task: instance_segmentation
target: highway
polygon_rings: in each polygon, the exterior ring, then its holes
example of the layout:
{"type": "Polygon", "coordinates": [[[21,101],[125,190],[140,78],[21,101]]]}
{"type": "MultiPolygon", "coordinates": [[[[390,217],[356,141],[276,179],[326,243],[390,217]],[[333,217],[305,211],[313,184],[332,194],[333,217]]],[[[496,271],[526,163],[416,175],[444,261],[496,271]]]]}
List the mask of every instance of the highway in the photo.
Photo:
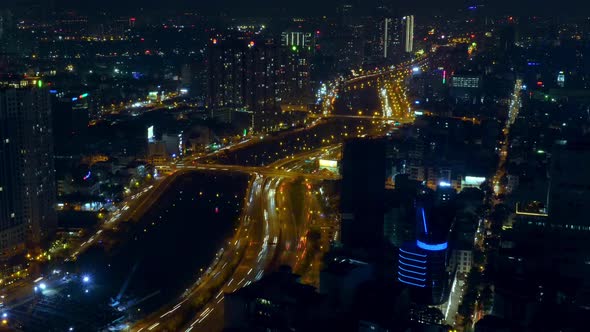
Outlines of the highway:
{"type": "Polygon", "coordinates": [[[514,90],[511,96],[511,99],[509,107],[508,118],[502,131],[502,139],[499,150],[499,161],[496,173],[492,180],[493,188],[496,195],[503,193],[504,189],[501,184],[501,180],[506,173],[505,166],[507,158],[509,139],[510,128],[518,116],[521,106],[521,94],[523,82],[521,78],[518,78],[515,83],[514,90]]]}
{"type": "MultiPolygon", "coordinates": [[[[284,178],[291,178],[304,177],[309,179],[322,180],[336,180],[340,179],[340,176],[332,174],[315,174],[296,172],[274,168],[250,166],[216,164],[196,164],[194,165],[177,166],[178,169],[187,170],[207,170],[231,172],[242,172],[252,174],[254,173],[269,176],[284,178]]],[[[289,158],[287,161],[291,161],[289,158]]]]}
{"type": "MultiPolygon", "coordinates": [[[[296,270],[306,266],[301,267],[305,254],[310,256],[309,266],[318,261],[316,253],[307,253],[306,236],[310,222],[318,215],[322,215],[316,197],[311,189],[312,185],[306,181],[307,193],[303,199],[304,211],[308,211],[303,221],[298,221],[284,189],[298,179],[304,178],[308,181],[337,180],[339,176],[328,174],[310,174],[302,171],[308,160],[325,156],[332,156],[339,151],[340,145],[336,144],[276,160],[265,166],[252,166],[224,164],[215,163],[215,158],[209,159],[207,163],[198,163],[203,158],[194,158],[175,165],[176,169],[230,172],[245,172],[253,175],[249,185],[241,221],[233,239],[229,241],[221,258],[213,262],[204,275],[196,281],[193,288],[169,306],[133,325],[130,330],[135,331],[221,331],[223,327],[223,304],[226,293],[230,293],[259,279],[268,271],[281,264],[289,264],[296,270]]],[[[407,74],[407,65],[401,74],[397,75],[393,84],[383,83],[392,106],[396,110],[381,120],[394,120],[398,118],[405,122],[411,122],[411,116],[400,116],[406,113],[407,99],[401,85],[407,74]]],[[[263,137],[242,144],[242,148],[265,141],[263,137]]],[[[312,127],[322,122],[321,118],[313,122],[312,127]]],[[[230,151],[241,148],[227,147],[223,151],[230,151]]],[[[296,131],[306,131],[310,128],[301,128],[296,131]]],[[[376,78],[384,74],[375,74],[376,78]]]]}
{"type": "MultiPolygon", "coordinates": [[[[191,323],[183,327],[181,331],[221,331],[223,327],[223,301],[226,293],[231,293],[246,285],[257,280],[266,273],[283,264],[292,266],[295,270],[306,250],[305,239],[309,224],[309,214],[303,223],[298,222],[286,193],[285,187],[290,185],[289,180],[273,175],[262,177],[258,176],[259,182],[255,184],[253,197],[255,209],[249,210],[246,218],[250,220],[259,221],[258,225],[252,224],[254,233],[243,259],[233,275],[216,295],[215,299],[202,309],[191,323]]],[[[307,159],[329,153],[323,149],[312,153],[300,154],[295,161],[288,160],[289,166],[294,167],[301,166],[307,159]]],[[[311,186],[307,186],[308,190],[303,205],[307,208],[311,206],[311,186]]],[[[279,167],[277,162],[274,167],[279,167]]]]}
{"type": "MultiPolygon", "coordinates": [[[[366,124],[372,119],[373,123],[412,122],[412,118],[403,83],[414,65],[424,66],[426,56],[394,67],[379,69],[328,83],[329,90],[323,103],[325,112],[304,127],[273,135],[252,136],[208,154],[196,156],[189,156],[170,163],[171,174],[158,179],[129,196],[109,215],[107,220],[87,236],[65,261],[75,260],[85,251],[108,234],[107,230],[118,230],[121,222],[138,221],[168,191],[179,175],[194,171],[237,172],[250,174],[251,178],[248,187],[243,210],[233,237],[189,289],[168,305],[131,326],[131,331],[220,331],[223,326],[223,302],[225,293],[230,293],[256,280],[280,264],[292,265],[295,271],[308,271],[313,264],[319,265],[319,253],[309,251],[306,237],[312,224],[319,225],[330,224],[330,220],[325,220],[321,202],[323,193],[313,188],[327,180],[339,180],[338,175],[325,172],[309,173],[310,160],[320,158],[333,159],[339,154],[340,144],[346,137],[369,135],[382,132],[383,128],[372,130],[366,124]],[[339,92],[367,80],[374,80],[385,93],[381,98],[383,113],[379,115],[334,114],[333,103],[339,92]],[[293,186],[304,185],[307,190],[300,207],[294,208],[295,204],[289,195],[293,186]],[[231,153],[236,156],[238,165],[225,164],[223,156],[231,153]],[[236,151],[245,151],[246,158],[242,158],[236,151]],[[323,126],[328,123],[339,125],[323,126]],[[278,146],[273,150],[269,149],[274,145],[278,146]],[[296,182],[305,179],[303,184],[296,182]],[[300,219],[299,212],[305,217],[300,219]]],[[[12,290],[4,290],[4,303],[21,300],[29,296],[34,283],[25,280],[12,290]]]]}
{"type": "MultiPolygon", "coordinates": [[[[64,261],[76,260],[79,255],[105,236],[105,230],[117,230],[120,223],[139,220],[161,197],[181,174],[191,171],[241,172],[251,174],[243,212],[233,238],[213,261],[205,272],[194,282],[193,286],[168,306],[131,326],[131,331],[217,331],[223,328],[223,305],[224,293],[230,293],[257,279],[279,264],[288,264],[297,269],[305,269],[302,258],[306,255],[317,259],[316,253],[306,252],[306,236],[310,223],[321,214],[317,198],[311,189],[314,182],[339,179],[338,175],[327,173],[314,173],[304,172],[309,160],[326,156],[330,158],[339,151],[340,145],[336,144],[349,134],[361,136],[366,135],[365,126],[345,128],[340,138],[321,131],[318,125],[327,122],[323,117],[314,120],[308,126],[273,136],[272,141],[277,144],[294,133],[312,135],[312,128],[319,134],[326,135],[325,141],[318,137],[318,144],[312,146],[312,137],[309,146],[291,151],[283,150],[283,159],[277,151],[267,166],[258,166],[255,158],[252,166],[223,164],[215,163],[217,156],[264,145],[268,141],[264,135],[250,138],[205,155],[184,158],[179,162],[171,163],[170,168],[174,170],[170,175],[159,179],[126,198],[109,216],[107,220],[88,236],[64,261]],[[306,215],[303,221],[297,218],[285,188],[302,178],[306,179],[307,193],[303,203],[306,215]]],[[[406,111],[407,99],[400,83],[408,70],[407,64],[398,68],[354,78],[354,81],[344,82],[344,86],[354,84],[358,78],[374,79],[385,75],[393,79],[394,72],[399,72],[391,86],[384,82],[387,94],[386,103],[391,103],[395,111],[385,117],[325,114],[326,118],[331,117],[395,121],[396,118],[407,123],[406,111]]],[[[32,282],[26,282],[13,292],[5,290],[5,303],[19,299],[34,287],[32,282]]],[[[293,141],[293,148],[300,144],[297,136],[297,142],[293,141]]]]}
{"type": "Polygon", "coordinates": [[[333,153],[341,147],[333,145],[332,147],[299,154],[292,158],[280,161],[265,167],[253,167],[218,165],[208,165],[194,166],[196,170],[212,170],[232,172],[252,172],[252,178],[249,184],[247,199],[239,227],[234,237],[228,244],[221,258],[213,262],[202,277],[196,281],[192,290],[181,297],[176,302],[132,326],[131,331],[153,331],[157,330],[170,331],[215,331],[223,329],[223,301],[225,293],[230,293],[258,279],[268,271],[281,264],[296,265],[304,253],[305,247],[300,244],[307,230],[307,224],[297,223],[292,211],[285,187],[296,178],[304,177],[314,180],[336,179],[337,177],[281,170],[286,164],[290,167],[300,167],[310,159],[333,153]],[[187,325],[178,325],[190,311],[197,312],[187,325]]]}

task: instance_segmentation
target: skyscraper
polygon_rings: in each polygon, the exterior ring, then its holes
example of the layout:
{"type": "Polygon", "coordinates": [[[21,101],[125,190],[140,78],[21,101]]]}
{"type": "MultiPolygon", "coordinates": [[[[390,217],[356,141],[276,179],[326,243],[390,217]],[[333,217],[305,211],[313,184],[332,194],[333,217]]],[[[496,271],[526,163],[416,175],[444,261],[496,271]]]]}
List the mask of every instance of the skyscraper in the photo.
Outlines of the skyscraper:
{"type": "Polygon", "coordinates": [[[284,92],[285,61],[281,61],[281,55],[286,54],[285,49],[270,41],[247,41],[229,38],[225,40],[214,39],[209,49],[209,104],[213,107],[247,107],[256,112],[266,109],[277,107],[284,92]]]}
{"type": "Polygon", "coordinates": [[[42,87],[43,83],[38,79],[6,80],[0,79],[0,202],[0,254],[4,259],[24,251],[26,241],[35,248],[52,234],[56,227],[55,200],[55,182],[50,100],[48,90],[42,87]]]}
{"type": "Polygon", "coordinates": [[[210,107],[240,107],[245,106],[246,84],[246,58],[247,48],[239,42],[235,41],[226,41],[214,38],[208,50],[208,72],[209,76],[208,97],[208,103],[210,107]]]}
{"type": "Polygon", "coordinates": [[[383,58],[388,58],[388,56],[390,52],[390,48],[392,35],[391,31],[390,31],[393,24],[392,23],[392,19],[390,18],[385,18],[383,21],[383,31],[382,40],[383,54],[383,58]]]}
{"type": "Polygon", "coordinates": [[[405,52],[409,53],[413,52],[414,29],[414,15],[409,15],[404,17],[403,16],[404,36],[404,48],[405,52]]]}
{"type": "Polygon", "coordinates": [[[368,139],[356,139],[348,141],[344,144],[342,164],[342,177],[341,214],[342,218],[341,233],[341,241],[344,247],[356,249],[370,249],[379,248],[384,239],[384,204],[386,169],[385,151],[386,143],[383,139],[368,139]]]}
{"type": "Polygon", "coordinates": [[[386,17],[379,20],[378,27],[379,40],[378,41],[378,53],[379,57],[389,60],[393,60],[394,56],[399,55],[400,51],[402,38],[401,33],[403,25],[399,18],[386,17]]]}
{"type": "Polygon", "coordinates": [[[449,271],[449,249],[448,238],[455,211],[452,203],[447,199],[450,187],[438,188],[445,193],[439,192],[435,195],[426,195],[418,199],[416,203],[416,240],[405,243],[399,250],[398,263],[398,281],[409,286],[414,290],[415,300],[419,303],[430,305],[438,305],[444,303],[448,298],[450,291],[450,281],[451,271],[449,271]]]}
{"type": "Polygon", "coordinates": [[[208,103],[210,108],[247,108],[254,113],[254,120],[257,130],[265,126],[264,122],[278,112],[282,103],[306,103],[311,98],[309,48],[295,45],[288,46],[282,46],[271,39],[265,39],[251,40],[230,36],[226,38],[213,38],[209,48],[208,63],[209,80],[208,103]]]}
{"type": "Polygon", "coordinates": [[[366,51],[364,55],[364,62],[373,65],[389,65],[399,60],[399,56],[403,53],[402,45],[403,35],[402,35],[404,24],[400,17],[384,16],[373,18],[372,22],[368,22],[364,25],[366,37],[364,39],[366,51]]]}

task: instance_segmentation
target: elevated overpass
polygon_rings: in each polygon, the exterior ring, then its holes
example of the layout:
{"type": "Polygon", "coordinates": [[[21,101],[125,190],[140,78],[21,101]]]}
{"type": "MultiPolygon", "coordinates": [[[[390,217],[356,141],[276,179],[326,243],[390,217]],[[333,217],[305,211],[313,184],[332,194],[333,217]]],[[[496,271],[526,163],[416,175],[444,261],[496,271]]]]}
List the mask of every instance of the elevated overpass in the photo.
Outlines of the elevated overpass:
{"type": "Polygon", "coordinates": [[[251,174],[257,174],[276,177],[287,178],[292,178],[303,177],[307,179],[318,180],[338,180],[342,177],[332,174],[317,174],[298,172],[284,170],[279,168],[267,167],[246,166],[217,164],[195,164],[193,165],[176,165],[176,168],[180,170],[190,170],[213,171],[240,172],[251,174]]]}

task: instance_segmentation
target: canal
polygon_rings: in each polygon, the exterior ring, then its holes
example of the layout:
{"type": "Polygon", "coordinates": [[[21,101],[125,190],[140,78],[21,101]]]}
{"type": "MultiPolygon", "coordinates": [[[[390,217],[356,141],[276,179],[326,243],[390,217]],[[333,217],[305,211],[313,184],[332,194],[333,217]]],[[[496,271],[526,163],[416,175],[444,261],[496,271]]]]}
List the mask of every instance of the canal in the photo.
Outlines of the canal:
{"type": "Polygon", "coordinates": [[[106,234],[92,247],[83,253],[60,272],[61,283],[56,283],[55,290],[39,291],[35,300],[12,310],[20,329],[27,331],[66,331],[73,327],[73,331],[101,330],[118,318],[121,324],[129,319],[140,318],[178,297],[198,279],[200,272],[208,267],[218,252],[232,235],[242,210],[248,178],[245,174],[224,174],[193,172],[179,177],[157,203],[149,208],[140,220],[122,224],[117,231],[106,234]]]}

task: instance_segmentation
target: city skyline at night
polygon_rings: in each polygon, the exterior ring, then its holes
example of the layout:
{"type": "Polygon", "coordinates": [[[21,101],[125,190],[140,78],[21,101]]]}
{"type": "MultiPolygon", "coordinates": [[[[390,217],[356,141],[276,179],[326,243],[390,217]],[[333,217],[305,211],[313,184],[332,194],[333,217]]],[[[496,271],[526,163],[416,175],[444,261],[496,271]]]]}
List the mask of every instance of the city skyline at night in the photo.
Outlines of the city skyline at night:
{"type": "Polygon", "coordinates": [[[337,0],[288,2],[267,0],[199,2],[185,0],[141,1],[5,0],[0,5],[0,331],[52,332],[63,331],[203,332],[234,331],[573,332],[590,330],[590,223],[586,213],[590,206],[590,79],[590,4],[581,1],[427,0],[413,2],[337,0]]]}

